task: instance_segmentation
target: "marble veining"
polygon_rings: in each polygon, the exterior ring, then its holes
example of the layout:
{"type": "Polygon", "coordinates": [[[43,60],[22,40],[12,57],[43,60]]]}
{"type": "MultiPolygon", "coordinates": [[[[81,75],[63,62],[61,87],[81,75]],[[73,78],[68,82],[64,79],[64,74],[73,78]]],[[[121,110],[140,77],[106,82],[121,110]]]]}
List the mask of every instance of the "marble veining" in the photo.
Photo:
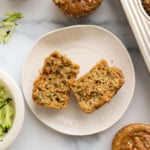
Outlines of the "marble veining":
{"type": "Polygon", "coordinates": [[[44,34],[55,29],[56,29],[72,25],[83,24],[92,24],[100,26],[107,29],[115,34],[124,44],[127,48],[132,58],[135,67],[136,79],[136,86],[134,96],[132,102],[124,115],[117,123],[107,130],[101,133],[93,135],[81,137],[70,136],[59,133],[49,128],[39,121],[31,112],[26,104],[26,111],[24,124],[22,129],[18,137],[14,143],[7,150],[46,150],[50,149],[57,150],[111,150],[111,144],[113,137],[118,130],[123,126],[129,123],[137,122],[150,123],[150,119],[149,114],[150,103],[149,99],[150,95],[149,89],[150,85],[150,79],[146,67],[135,40],[122,8],[120,2],[117,0],[104,0],[103,4],[92,14],[90,16],[80,19],[72,19],[65,16],[57,9],[51,0],[45,0],[41,1],[33,0],[0,0],[0,19],[3,19],[3,13],[6,11],[19,11],[24,15],[24,19],[19,22],[17,27],[12,37],[8,43],[4,45],[0,44],[0,67],[9,73],[15,80],[21,89],[21,75],[22,67],[24,60],[33,44],[44,34]]]}

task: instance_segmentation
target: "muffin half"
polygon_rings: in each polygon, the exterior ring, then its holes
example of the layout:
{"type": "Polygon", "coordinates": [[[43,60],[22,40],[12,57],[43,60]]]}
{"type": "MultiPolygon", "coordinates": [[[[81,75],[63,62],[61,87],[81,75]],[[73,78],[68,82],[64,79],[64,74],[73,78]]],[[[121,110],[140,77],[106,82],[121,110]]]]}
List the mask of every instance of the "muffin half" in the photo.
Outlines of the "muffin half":
{"type": "Polygon", "coordinates": [[[109,66],[106,61],[107,60],[102,60],[94,66],[90,71],[78,79],[79,80],[74,81],[72,85],[71,84],[71,88],[74,94],[77,99],[79,105],[81,109],[85,112],[89,113],[94,111],[104,104],[109,102],[111,99],[117,92],[122,86],[124,83],[124,77],[122,72],[119,68],[115,67],[109,67],[109,66]]]}
{"type": "Polygon", "coordinates": [[[48,57],[45,60],[43,68],[41,70],[39,75],[35,81],[33,87],[32,97],[35,104],[40,105],[46,107],[50,107],[60,109],[62,109],[66,107],[68,103],[70,92],[70,84],[73,82],[77,75],[79,71],[79,67],[78,65],[74,63],[64,55],[60,54],[59,52],[55,51],[48,57]]]}

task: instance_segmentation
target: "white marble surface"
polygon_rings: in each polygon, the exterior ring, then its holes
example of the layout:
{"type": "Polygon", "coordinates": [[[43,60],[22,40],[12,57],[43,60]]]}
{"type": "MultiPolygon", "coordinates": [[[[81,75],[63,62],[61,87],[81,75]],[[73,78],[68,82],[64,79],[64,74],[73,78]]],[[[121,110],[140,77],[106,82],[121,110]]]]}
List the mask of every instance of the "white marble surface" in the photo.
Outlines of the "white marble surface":
{"type": "Polygon", "coordinates": [[[145,123],[150,123],[149,111],[150,105],[150,79],[145,65],[138,48],[123,11],[120,2],[117,0],[104,0],[102,6],[97,9],[92,15],[83,19],[71,19],[64,16],[53,4],[51,0],[45,0],[41,1],[33,0],[0,0],[0,19],[2,19],[4,11],[19,11],[24,15],[24,19],[20,21],[11,39],[8,43],[4,45],[0,45],[0,67],[10,74],[15,80],[21,88],[21,75],[22,65],[24,60],[33,44],[40,36],[49,31],[66,26],[78,24],[92,24],[104,27],[112,32],[120,38],[127,48],[132,57],[135,68],[136,78],[136,86],[135,91],[132,102],[124,115],[117,123],[107,130],[101,133],[95,135],[80,137],[76,137],[72,136],[64,135],[53,130],[47,127],[43,124],[34,116],[25,103],[26,110],[24,124],[22,129],[19,135],[16,140],[7,150],[46,150],[50,149],[57,150],[97,150],[101,149],[106,150],[111,150],[111,144],[114,134],[123,126],[130,123],[140,122],[145,123]]]}

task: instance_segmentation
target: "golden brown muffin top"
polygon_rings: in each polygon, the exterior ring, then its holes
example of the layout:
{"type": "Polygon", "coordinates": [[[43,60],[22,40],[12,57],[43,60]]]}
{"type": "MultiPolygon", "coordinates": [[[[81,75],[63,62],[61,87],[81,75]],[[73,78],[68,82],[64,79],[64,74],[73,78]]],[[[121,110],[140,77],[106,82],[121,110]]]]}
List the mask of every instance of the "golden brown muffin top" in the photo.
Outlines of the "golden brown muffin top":
{"type": "Polygon", "coordinates": [[[101,4],[102,0],[53,0],[54,2],[60,9],[63,13],[70,16],[79,17],[87,15],[94,10],[101,4]]]}
{"type": "Polygon", "coordinates": [[[124,127],[117,133],[113,141],[112,148],[112,150],[150,150],[150,125],[146,124],[137,123],[135,124],[131,124],[124,127]]]}

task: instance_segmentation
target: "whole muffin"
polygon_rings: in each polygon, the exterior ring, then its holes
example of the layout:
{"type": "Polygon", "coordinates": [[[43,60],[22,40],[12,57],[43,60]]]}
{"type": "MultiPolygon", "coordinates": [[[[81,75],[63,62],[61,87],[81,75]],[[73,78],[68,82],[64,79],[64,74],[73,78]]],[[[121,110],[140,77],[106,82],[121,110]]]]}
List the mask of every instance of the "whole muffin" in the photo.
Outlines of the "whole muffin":
{"type": "Polygon", "coordinates": [[[66,15],[73,17],[78,17],[76,18],[80,17],[85,16],[89,14],[93,11],[101,4],[102,0],[53,0],[53,1],[60,10],[66,15]]]}
{"type": "Polygon", "coordinates": [[[150,150],[150,126],[149,124],[137,123],[133,123],[135,124],[131,124],[127,125],[120,130],[115,136],[113,140],[112,146],[112,150],[150,150]]]}
{"type": "Polygon", "coordinates": [[[150,17],[150,0],[142,0],[142,3],[145,10],[150,17]]]}

